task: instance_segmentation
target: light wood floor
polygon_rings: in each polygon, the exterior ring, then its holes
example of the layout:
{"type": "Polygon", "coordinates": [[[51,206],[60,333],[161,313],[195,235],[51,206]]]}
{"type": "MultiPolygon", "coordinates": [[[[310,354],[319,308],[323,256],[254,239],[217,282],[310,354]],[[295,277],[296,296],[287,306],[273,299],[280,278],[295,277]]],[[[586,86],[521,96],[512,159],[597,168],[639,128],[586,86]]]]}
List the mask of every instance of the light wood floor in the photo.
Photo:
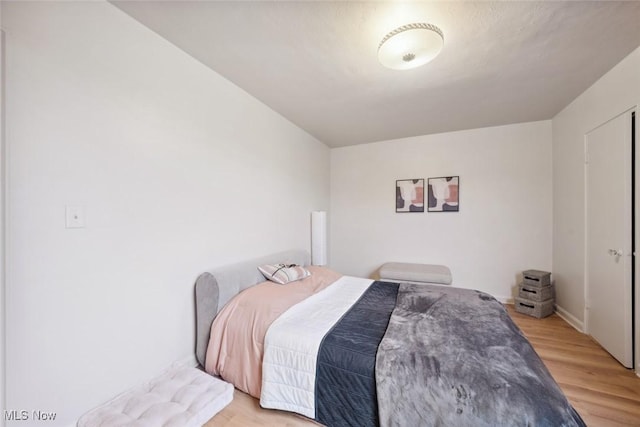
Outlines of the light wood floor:
{"type": "MultiPolygon", "coordinates": [[[[640,426],[640,379],[630,370],[624,368],[595,342],[589,337],[578,332],[555,314],[544,319],[537,319],[514,312],[513,305],[508,305],[507,309],[514,320],[530,341],[574,407],[580,414],[588,426],[640,426]]],[[[204,427],[244,427],[273,426],[294,427],[319,425],[309,420],[294,414],[260,408],[258,400],[236,390],[233,402],[208,422],[204,427]]]]}
{"type": "Polygon", "coordinates": [[[507,306],[510,315],[527,337],[571,403],[581,416],[588,426],[640,426],[640,378],[631,370],[625,368],[588,336],[580,333],[555,314],[544,319],[537,319],[515,312],[512,306],[507,306]]]}

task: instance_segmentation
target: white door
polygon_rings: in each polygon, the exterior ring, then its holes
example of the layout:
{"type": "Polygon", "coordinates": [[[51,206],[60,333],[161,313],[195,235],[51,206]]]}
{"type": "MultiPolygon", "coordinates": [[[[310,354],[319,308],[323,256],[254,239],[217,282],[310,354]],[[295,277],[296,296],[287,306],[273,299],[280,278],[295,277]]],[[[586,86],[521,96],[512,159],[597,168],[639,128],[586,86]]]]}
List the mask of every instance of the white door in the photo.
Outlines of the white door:
{"type": "Polygon", "coordinates": [[[587,134],[586,139],[587,160],[586,201],[586,273],[587,278],[586,299],[586,322],[587,332],[621,363],[628,368],[633,367],[632,354],[632,263],[632,198],[631,113],[627,112],[609,121],[587,134]]]}

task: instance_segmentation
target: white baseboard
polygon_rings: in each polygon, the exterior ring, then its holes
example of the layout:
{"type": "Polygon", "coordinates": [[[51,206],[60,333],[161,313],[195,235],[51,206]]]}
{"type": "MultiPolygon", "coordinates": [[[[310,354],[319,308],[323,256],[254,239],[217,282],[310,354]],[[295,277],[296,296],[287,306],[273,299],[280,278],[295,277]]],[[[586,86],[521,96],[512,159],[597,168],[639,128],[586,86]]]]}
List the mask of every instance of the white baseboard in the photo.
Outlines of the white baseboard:
{"type": "Polygon", "coordinates": [[[185,366],[192,367],[196,367],[199,365],[196,358],[195,354],[194,354],[187,356],[175,362],[174,361],[174,365],[185,366]]]}
{"type": "Polygon", "coordinates": [[[508,304],[513,305],[514,303],[515,302],[513,297],[499,296],[494,296],[500,303],[504,304],[508,304]]]}
{"type": "Polygon", "coordinates": [[[584,328],[584,323],[571,314],[566,310],[557,304],[555,307],[555,311],[558,315],[560,317],[577,330],[582,333],[585,333],[584,328]]]}

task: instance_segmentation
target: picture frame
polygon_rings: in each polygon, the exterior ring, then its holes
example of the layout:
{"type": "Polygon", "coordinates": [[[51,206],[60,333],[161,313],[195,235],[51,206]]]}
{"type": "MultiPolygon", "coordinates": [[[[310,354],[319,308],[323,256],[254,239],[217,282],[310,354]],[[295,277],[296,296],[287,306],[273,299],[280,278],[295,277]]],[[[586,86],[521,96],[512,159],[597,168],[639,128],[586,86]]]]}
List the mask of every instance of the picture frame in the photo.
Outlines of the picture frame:
{"type": "Polygon", "coordinates": [[[415,212],[424,212],[424,187],[425,181],[424,177],[419,179],[406,179],[396,180],[396,213],[415,212]]]}
{"type": "Polygon", "coordinates": [[[460,181],[459,176],[450,176],[446,177],[442,177],[428,178],[428,189],[427,212],[459,212],[459,191],[460,181]]]}

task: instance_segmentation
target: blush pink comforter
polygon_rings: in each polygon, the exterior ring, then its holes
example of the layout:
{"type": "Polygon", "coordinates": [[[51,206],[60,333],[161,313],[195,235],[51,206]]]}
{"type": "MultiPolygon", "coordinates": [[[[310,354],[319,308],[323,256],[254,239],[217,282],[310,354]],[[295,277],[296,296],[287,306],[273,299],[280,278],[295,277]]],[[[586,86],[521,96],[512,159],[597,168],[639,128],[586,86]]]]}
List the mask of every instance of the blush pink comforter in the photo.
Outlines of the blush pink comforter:
{"type": "Polygon", "coordinates": [[[257,398],[260,398],[262,375],[263,341],[268,328],[277,317],[289,308],[327,287],[340,278],[340,274],[326,268],[310,266],[311,277],[284,285],[266,281],[241,292],[225,305],[213,322],[205,362],[205,370],[211,374],[218,375],[239,389],[257,398]]]}

